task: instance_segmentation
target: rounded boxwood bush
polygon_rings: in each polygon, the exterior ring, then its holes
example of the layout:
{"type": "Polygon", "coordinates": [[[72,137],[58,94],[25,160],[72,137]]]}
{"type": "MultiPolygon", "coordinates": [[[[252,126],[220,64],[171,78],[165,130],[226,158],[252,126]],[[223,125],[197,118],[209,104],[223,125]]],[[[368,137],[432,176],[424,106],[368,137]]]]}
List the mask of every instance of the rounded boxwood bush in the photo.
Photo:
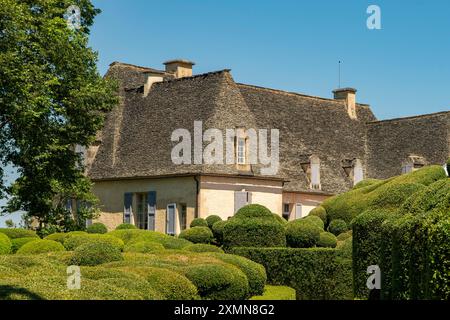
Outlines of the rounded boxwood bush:
{"type": "Polygon", "coordinates": [[[233,218],[241,219],[242,218],[265,218],[263,217],[270,218],[268,217],[273,218],[273,214],[272,213],[269,209],[264,206],[257,204],[249,204],[239,209],[235,214],[233,218]]]}
{"type": "Polygon", "coordinates": [[[304,221],[315,225],[318,227],[323,230],[324,228],[324,223],[320,217],[316,216],[309,216],[309,215],[304,218],[302,218],[304,221]]]}
{"type": "Polygon", "coordinates": [[[338,235],[337,238],[338,241],[343,241],[351,237],[352,237],[352,230],[350,230],[345,232],[344,232],[338,235]]]}
{"type": "Polygon", "coordinates": [[[223,250],[216,246],[208,244],[198,243],[196,244],[194,244],[184,247],[183,250],[195,252],[210,252],[223,253],[223,250]]]}
{"type": "Polygon", "coordinates": [[[87,266],[93,266],[109,262],[118,261],[123,260],[122,254],[118,248],[109,243],[105,242],[89,242],[84,244],[83,244],[76,248],[72,257],[70,261],[72,265],[87,266]]]}
{"type": "Polygon", "coordinates": [[[49,235],[44,238],[46,240],[51,240],[59,242],[62,244],[63,244],[65,240],[68,236],[68,234],[66,233],[54,233],[49,235]]]}
{"type": "Polygon", "coordinates": [[[338,235],[344,232],[348,231],[348,229],[349,229],[347,224],[344,220],[340,219],[336,219],[331,221],[328,227],[328,231],[335,235],[338,235]]]}
{"type": "Polygon", "coordinates": [[[171,236],[167,236],[169,237],[160,240],[159,243],[161,243],[164,247],[166,249],[182,249],[192,244],[192,242],[182,238],[173,237],[171,236]]]}
{"type": "Polygon", "coordinates": [[[120,239],[116,237],[110,235],[98,234],[83,234],[79,235],[74,235],[65,239],[64,243],[64,247],[68,250],[74,250],[78,247],[84,244],[92,242],[99,242],[108,243],[114,246],[120,251],[124,248],[124,242],[120,239]]]}
{"type": "Polygon", "coordinates": [[[98,222],[93,224],[88,227],[87,227],[86,231],[89,233],[94,234],[104,234],[108,232],[107,227],[102,223],[98,223],[98,222]]]}
{"type": "Polygon", "coordinates": [[[20,228],[0,228],[0,233],[2,233],[9,237],[11,239],[28,237],[32,237],[39,238],[35,231],[31,230],[24,229],[20,228]]]}
{"type": "Polygon", "coordinates": [[[17,254],[37,254],[51,252],[65,251],[65,250],[64,246],[60,243],[52,240],[44,240],[38,239],[40,240],[36,240],[29,242],[28,242],[21,247],[17,252],[17,254]]]}
{"type": "Polygon", "coordinates": [[[189,229],[185,230],[184,230],[180,233],[179,238],[185,239],[193,243],[207,243],[207,244],[213,241],[213,235],[211,230],[207,227],[197,226],[199,227],[193,227],[189,229]]]}
{"type": "Polygon", "coordinates": [[[219,221],[213,224],[212,228],[211,228],[215,239],[218,244],[222,245],[223,243],[223,234],[225,226],[228,221],[219,221]]]}
{"type": "Polygon", "coordinates": [[[202,218],[194,218],[190,224],[190,226],[191,228],[196,227],[208,227],[208,224],[206,220],[202,218]]]}
{"type": "Polygon", "coordinates": [[[321,232],[320,235],[318,243],[317,241],[317,246],[320,247],[335,248],[337,244],[337,239],[335,235],[329,232],[321,232]]]}
{"type": "Polygon", "coordinates": [[[147,253],[156,252],[165,250],[164,246],[161,244],[156,242],[142,241],[138,241],[140,242],[135,242],[128,244],[124,247],[124,252],[130,252],[147,253]]]}
{"type": "Polygon", "coordinates": [[[323,206],[319,206],[311,210],[308,216],[316,216],[320,218],[323,222],[324,223],[328,222],[327,221],[327,215],[326,210],[323,206]]]}
{"type": "Polygon", "coordinates": [[[276,221],[285,226],[286,225],[288,221],[286,219],[279,215],[275,213],[272,213],[273,217],[275,220],[276,221]]]}
{"type": "Polygon", "coordinates": [[[9,237],[2,233],[0,233],[0,254],[7,254],[11,252],[11,245],[12,247],[11,241],[9,238],[9,237]]]}
{"type": "Polygon", "coordinates": [[[209,228],[211,229],[213,225],[217,222],[222,221],[222,218],[220,216],[216,215],[211,215],[209,216],[205,219],[209,228]]]}
{"type": "Polygon", "coordinates": [[[288,223],[286,227],[286,241],[288,246],[296,248],[307,248],[315,246],[318,242],[320,238],[320,233],[324,231],[315,224],[309,222],[304,219],[298,219],[288,223]]]}
{"type": "Polygon", "coordinates": [[[188,279],[195,285],[201,298],[209,300],[242,300],[248,298],[249,290],[249,286],[248,281],[244,273],[236,267],[229,265],[210,264],[206,265],[195,265],[187,267],[182,271],[188,279]]]}
{"type": "Polygon", "coordinates": [[[223,245],[226,247],[233,247],[237,246],[248,247],[248,246],[255,247],[284,247],[286,244],[285,230],[283,225],[273,219],[272,214],[270,214],[271,219],[251,218],[253,219],[231,219],[225,224],[223,236],[223,245]]]}
{"type": "Polygon", "coordinates": [[[118,225],[115,230],[121,230],[132,229],[136,229],[138,228],[134,225],[129,223],[123,223],[119,225],[118,225]]]}
{"type": "Polygon", "coordinates": [[[37,238],[33,237],[27,237],[23,238],[19,238],[13,239],[11,241],[12,246],[11,247],[11,251],[12,253],[16,253],[23,245],[29,242],[37,240],[37,238]]]}

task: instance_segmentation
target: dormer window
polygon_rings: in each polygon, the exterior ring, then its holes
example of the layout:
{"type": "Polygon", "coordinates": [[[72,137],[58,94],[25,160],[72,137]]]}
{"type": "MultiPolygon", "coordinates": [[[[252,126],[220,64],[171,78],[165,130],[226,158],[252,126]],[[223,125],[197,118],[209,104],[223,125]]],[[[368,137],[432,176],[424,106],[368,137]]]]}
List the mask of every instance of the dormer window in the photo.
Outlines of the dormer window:
{"type": "Polygon", "coordinates": [[[310,174],[310,188],[312,189],[319,190],[321,189],[320,176],[320,159],[316,156],[311,156],[310,159],[310,167],[311,165],[310,174]]]}
{"type": "Polygon", "coordinates": [[[424,157],[414,155],[410,155],[402,164],[402,174],[405,174],[419,169],[426,165],[426,161],[424,157]]]}
{"type": "Polygon", "coordinates": [[[361,160],[355,158],[353,159],[346,159],[342,160],[342,166],[346,174],[352,182],[353,186],[364,179],[364,175],[363,168],[361,160]]]}
{"type": "Polygon", "coordinates": [[[236,151],[237,157],[237,164],[240,165],[246,164],[246,139],[241,137],[237,138],[237,153],[236,151]]]}

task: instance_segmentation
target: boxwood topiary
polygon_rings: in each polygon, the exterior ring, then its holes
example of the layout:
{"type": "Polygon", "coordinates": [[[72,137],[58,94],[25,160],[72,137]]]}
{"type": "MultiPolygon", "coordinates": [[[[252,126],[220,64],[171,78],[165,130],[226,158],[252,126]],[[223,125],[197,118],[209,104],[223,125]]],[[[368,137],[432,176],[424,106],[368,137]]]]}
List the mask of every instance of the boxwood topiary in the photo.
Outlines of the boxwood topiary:
{"type": "Polygon", "coordinates": [[[223,234],[225,226],[227,222],[228,221],[219,221],[215,223],[214,223],[211,229],[212,229],[213,234],[216,241],[219,245],[222,245],[223,243],[223,234]]]}
{"type": "Polygon", "coordinates": [[[59,242],[62,244],[64,244],[64,242],[68,235],[67,233],[54,233],[49,235],[44,238],[46,240],[51,240],[59,242]]]}
{"type": "Polygon", "coordinates": [[[208,224],[206,220],[202,218],[194,218],[190,224],[190,226],[191,228],[196,227],[208,227],[208,224]]]}
{"type": "Polygon", "coordinates": [[[270,219],[254,218],[248,219],[231,219],[225,224],[223,236],[223,245],[226,247],[243,246],[266,247],[284,247],[286,244],[286,237],[283,225],[273,219],[272,214],[270,219]]]}
{"type": "Polygon", "coordinates": [[[351,237],[352,237],[352,230],[351,230],[341,233],[337,236],[337,240],[339,241],[343,241],[351,237]]]}
{"type": "Polygon", "coordinates": [[[262,218],[266,217],[266,218],[270,217],[273,218],[273,214],[272,213],[269,209],[264,206],[257,204],[250,204],[241,208],[235,213],[234,218],[240,219],[241,218],[245,219],[246,218],[262,218]]]}
{"type": "Polygon", "coordinates": [[[40,240],[36,240],[29,242],[28,242],[21,247],[17,252],[17,254],[37,254],[51,252],[65,251],[65,250],[64,246],[60,243],[55,241],[49,240],[44,240],[38,239],[40,240]]]}
{"type": "Polygon", "coordinates": [[[160,240],[159,243],[160,243],[167,249],[182,249],[192,244],[192,242],[182,238],[173,237],[171,236],[167,236],[169,237],[160,240]]]}
{"type": "Polygon", "coordinates": [[[16,238],[11,240],[11,245],[12,243],[11,249],[12,253],[16,253],[23,245],[29,242],[37,240],[37,238],[33,237],[26,237],[24,238],[16,238]]]}
{"type": "Polygon", "coordinates": [[[9,237],[2,233],[0,233],[0,255],[3,254],[7,254],[11,252],[11,245],[12,247],[11,241],[9,238],[9,237]]]}
{"type": "Polygon", "coordinates": [[[213,240],[213,235],[211,230],[207,227],[197,226],[199,227],[193,227],[189,229],[185,230],[184,230],[180,233],[179,238],[185,239],[193,243],[211,243],[213,240]]]}
{"type": "Polygon", "coordinates": [[[320,247],[322,247],[335,248],[337,244],[337,239],[335,235],[329,232],[321,232],[320,235],[318,243],[317,241],[317,246],[320,247]]]}
{"type": "Polygon", "coordinates": [[[211,229],[213,225],[217,222],[222,221],[222,218],[220,216],[216,215],[211,215],[207,217],[206,220],[208,227],[211,229]]]}
{"type": "Polygon", "coordinates": [[[323,206],[319,206],[311,210],[308,216],[316,216],[320,218],[323,221],[324,225],[327,221],[327,217],[326,210],[323,206]]]}
{"type": "Polygon", "coordinates": [[[124,260],[119,249],[111,244],[106,242],[89,242],[84,244],[83,244],[76,248],[73,255],[71,259],[71,264],[75,265],[86,266],[93,266],[109,262],[124,260]]]}
{"type": "Polygon", "coordinates": [[[209,264],[207,265],[197,265],[189,266],[183,269],[183,272],[188,279],[195,285],[201,298],[211,300],[242,300],[248,298],[249,292],[249,286],[248,281],[244,273],[236,267],[232,265],[209,264]]]}
{"type": "Polygon", "coordinates": [[[304,219],[297,219],[288,223],[286,227],[286,239],[288,246],[295,248],[307,248],[315,246],[319,240],[320,234],[323,230],[315,224],[312,223],[304,219]]]}
{"type": "Polygon", "coordinates": [[[9,237],[11,239],[28,237],[32,237],[39,238],[35,231],[31,230],[24,229],[18,228],[0,228],[0,233],[2,233],[9,237]]]}
{"type": "Polygon", "coordinates": [[[131,252],[148,253],[161,251],[165,250],[164,246],[162,244],[155,242],[143,241],[139,241],[141,242],[135,242],[125,245],[124,250],[124,252],[131,252]]]}
{"type": "Polygon", "coordinates": [[[346,222],[344,220],[340,219],[336,219],[331,221],[328,227],[328,231],[335,235],[338,235],[344,232],[348,231],[348,226],[346,222]]]}
{"type": "Polygon", "coordinates": [[[94,223],[88,227],[87,227],[86,231],[89,233],[94,234],[104,234],[108,232],[107,227],[102,223],[96,222],[98,223],[94,223]]]}
{"type": "Polygon", "coordinates": [[[83,234],[79,235],[74,235],[65,239],[64,243],[64,247],[68,250],[74,250],[78,247],[86,243],[95,242],[99,242],[108,243],[114,246],[120,251],[124,248],[124,243],[121,239],[114,237],[110,235],[98,234],[83,234]]]}
{"type": "Polygon", "coordinates": [[[121,230],[132,229],[136,229],[138,228],[134,225],[129,223],[123,223],[119,225],[118,225],[115,230],[121,230]]]}
{"type": "Polygon", "coordinates": [[[304,221],[315,225],[321,229],[324,230],[324,223],[320,217],[313,215],[311,216],[309,215],[301,219],[304,220],[304,221]]]}
{"type": "Polygon", "coordinates": [[[210,252],[223,253],[223,250],[216,246],[208,244],[199,243],[195,244],[189,245],[183,248],[183,250],[195,252],[210,252]]]}

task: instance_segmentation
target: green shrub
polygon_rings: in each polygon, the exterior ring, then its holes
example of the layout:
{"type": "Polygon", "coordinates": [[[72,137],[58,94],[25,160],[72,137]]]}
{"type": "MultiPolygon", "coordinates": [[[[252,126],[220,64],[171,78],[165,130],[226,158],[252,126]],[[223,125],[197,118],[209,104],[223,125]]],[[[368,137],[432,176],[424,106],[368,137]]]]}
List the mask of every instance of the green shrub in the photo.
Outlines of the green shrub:
{"type": "Polygon", "coordinates": [[[397,210],[399,206],[403,204],[409,197],[425,187],[424,185],[416,183],[404,183],[400,184],[396,184],[386,185],[383,189],[379,191],[376,197],[371,201],[370,208],[374,209],[377,208],[388,210],[397,210]]]}
{"type": "Polygon", "coordinates": [[[288,222],[286,219],[279,215],[275,213],[273,213],[274,220],[285,226],[288,222]]]}
{"type": "Polygon", "coordinates": [[[11,252],[11,248],[12,246],[11,241],[9,238],[9,237],[2,233],[0,233],[0,255],[3,254],[7,254],[11,252]]]}
{"type": "Polygon", "coordinates": [[[311,220],[302,219],[298,219],[289,222],[286,227],[286,241],[288,246],[295,248],[307,248],[312,247],[316,245],[320,238],[320,234],[323,230],[314,223],[311,223],[311,220]]]}
{"type": "Polygon", "coordinates": [[[155,242],[143,241],[139,241],[141,242],[135,242],[125,245],[124,250],[124,252],[129,252],[148,253],[156,252],[160,251],[165,250],[164,246],[162,244],[155,242]]]}
{"type": "Polygon", "coordinates": [[[338,241],[336,248],[338,249],[338,253],[341,257],[352,260],[353,245],[352,241],[352,237],[350,237],[342,241],[338,241]]]}
{"type": "Polygon", "coordinates": [[[213,235],[211,231],[208,227],[192,227],[192,228],[185,230],[184,230],[180,233],[179,238],[185,239],[193,243],[205,243],[207,244],[213,241],[213,235]]]}
{"type": "Polygon", "coordinates": [[[182,238],[180,238],[169,236],[169,237],[162,239],[158,242],[160,243],[167,249],[182,249],[192,244],[192,242],[182,238]]]}
{"type": "Polygon", "coordinates": [[[219,221],[215,223],[214,223],[211,229],[216,242],[220,245],[224,244],[223,243],[223,234],[225,226],[227,223],[227,221],[219,221]]]}
{"type": "Polygon", "coordinates": [[[369,178],[361,181],[354,185],[353,189],[357,189],[373,185],[378,183],[383,180],[369,178]]]}
{"type": "Polygon", "coordinates": [[[43,240],[39,239],[29,242],[28,242],[18,249],[17,254],[37,254],[51,252],[65,251],[65,250],[64,246],[60,243],[55,241],[49,240],[43,240]]]}
{"type": "Polygon", "coordinates": [[[320,218],[323,222],[324,224],[327,223],[327,215],[326,210],[323,206],[319,206],[311,210],[308,216],[316,216],[320,218]]]}
{"type": "Polygon", "coordinates": [[[32,237],[39,238],[35,231],[25,229],[15,228],[0,228],[0,233],[2,233],[9,237],[11,239],[28,237],[32,237]]]}
{"type": "Polygon", "coordinates": [[[331,221],[328,227],[328,231],[337,236],[338,235],[344,232],[348,231],[348,229],[349,229],[347,224],[344,220],[340,219],[336,219],[331,221]]]}
{"type": "Polygon", "coordinates": [[[75,265],[84,266],[93,266],[109,262],[124,260],[119,249],[110,243],[104,242],[89,242],[83,244],[76,248],[73,255],[71,259],[71,264],[75,265]]]}
{"type": "Polygon", "coordinates": [[[401,213],[405,214],[409,213],[413,214],[417,214],[427,212],[434,210],[450,210],[450,179],[442,179],[444,180],[439,180],[409,197],[403,204],[400,209],[401,213]]]}
{"type": "Polygon", "coordinates": [[[341,233],[337,236],[337,240],[339,241],[343,241],[351,237],[352,237],[352,230],[351,230],[341,233]]]}
{"type": "Polygon", "coordinates": [[[212,226],[217,222],[222,221],[222,218],[220,216],[216,215],[211,215],[206,218],[207,225],[211,230],[212,228],[212,226]]]}
{"type": "Polygon", "coordinates": [[[104,234],[108,232],[107,227],[102,223],[94,223],[88,227],[87,226],[87,230],[86,228],[87,233],[96,234],[104,234]]]}
{"type": "Polygon", "coordinates": [[[238,268],[246,275],[249,285],[249,293],[251,296],[255,295],[259,295],[263,294],[264,287],[266,283],[267,279],[266,271],[262,265],[244,257],[235,255],[227,254],[209,254],[215,257],[226,263],[232,264],[238,268]]]}
{"type": "Polygon", "coordinates": [[[244,246],[267,247],[277,247],[286,245],[286,237],[283,225],[273,219],[250,218],[242,219],[231,218],[225,225],[223,233],[223,244],[225,247],[244,246]]]}
{"type": "Polygon", "coordinates": [[[74,236],[82,235],[86,235],[89,234],[85,231],[72,231],[67,233],[66,232],[66,237],[68,238],[74,236]]]}
{"type": "Polygon", "coordinates": [[[320,235],[318,243],[317,241],[317,246],[320,247],[331,248],[335,248],[337,244],[337,239],[335,235],[329,232],[321,232],[320,235]]]}
{"type": "Polygon", "coordinates": [[[197,227],[208,227],[208,224],[206,220],[202,218],[194,218],[190,224],[190,228],[197,227]]]}
{"type": "Polygon", "coordinates": [[[275,286],[267,285],[265,288],[264,293],[263,295],[255,296],[251,297],[250,300],[296,300],[296,293],[295,289],[285,286],[275,286]]]}
{"type": "Polygon", "coordinates": [[[33,237],[27,237],[23,238],[16,238],[11,240],[11,244],[12,244],[11,248],[11,252],[14,253],[15,253],[25,244],[29,242],[37,240],[37,238],[33,237]]]}
{"type": "Polygon", "coordinates": [[[51,240],[59,242],[62,244],[64,244],[64,242],[68,235],[67,233],[54,233],[49,235],[44,238],[46,240],[51,240]]]}
{"type": "Polygon", "coordinates": [[[118,225],[115,230],[125,230],[132,229],[136,229],[138,228],[134,225],[129,223],[123,223],[119,225],[118,225]]]}
{"type": "Polygon", "coordinates": [[[211,300],[242,300],[248,298],[249,290],[248,280],[243,272],[239,269],[231,265],[207,264],[209,265],[195,265],[186,267],[183,271],[185,275],[196,287],[201,298],[211,300]]]}
{"type": "Polygon", "coordinates": [[[198,244],[194,244],[184,247],[183,250],[194,252],[214,252],[223,253],[223,250],[216,246],[208,244],[200,243],[196,243],[198,244]]]}
{"type": "Polygon", "coordinates": [[[124,247],[124,242],[120,239],[109,235],[99,234],[82,234],[80,235],[73,235],[65,239],[64,243],[64,247],[69,251],[74,250],[78,247],[84,244],[88,243],[97,242],[108,243],[116,247],[120,252],[124,247]]]}
{"type": "Polygon", "coordinates": [[[273,218],[273,215],[271,211],[267,208],[261,205],[257,204],[249,204],[239,209],[235,214],[233,218],[241,219],[254,218],[273,218]]]}
{"type": "Polygon", "coordinates": [[[232,253],[244,256],[264,266],[267,273],[268,282],[272,285],[283,285],[291,287],[295,289],[299,300],[342,300],[353,299],[352,290],[352,277],[351,260],[342,258],[339,249],[319,248],[250,248],[236,247],[231,250],[232,253]]]}
{"type": "Polygon", "coordinates": [[[310,223],[318,227],[322,230],[324,230],[324,223],[320,217],[313,215],[309,215],[301,219],[304,220],[306,222],[310,223]]]}

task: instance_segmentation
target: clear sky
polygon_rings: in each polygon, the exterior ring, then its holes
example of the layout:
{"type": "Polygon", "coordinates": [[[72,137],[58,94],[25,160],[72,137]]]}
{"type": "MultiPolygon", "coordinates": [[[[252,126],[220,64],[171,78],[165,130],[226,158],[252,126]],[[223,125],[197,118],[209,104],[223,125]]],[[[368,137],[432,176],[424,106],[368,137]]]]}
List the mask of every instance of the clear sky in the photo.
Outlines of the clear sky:
{"type": "MultiPolygon", "coordinates": [[[[450,0],[375,0],[371,1],[359,0],[332,1],[328,0],[286,0],[280,1],[270,0],[170,0],[94,0],[94,4],[102,10],[92,29],[90,43],[93,48],[99,52],[99,70],[103,75],[112,61],[119,61],[157,68],[163,68],[162,62],[175,58],[183,58],[195,61],[194,73],[202,73],[226,68],[231,68],[234,81],[331,98],[331,91],[338,86],[338,61],[342,60],[341,87],[350,86],[358,89],[357,100],[371,105],[374,113],[379,119],[383,119],[450,110],[450,0]],[[369,30],[365,24],[369,15],[366,11],[370,4],[378,5],[381,10],[381,30],[369,30]]],[[[0,227],[5,219],[0,217],[0,227]]]]}

